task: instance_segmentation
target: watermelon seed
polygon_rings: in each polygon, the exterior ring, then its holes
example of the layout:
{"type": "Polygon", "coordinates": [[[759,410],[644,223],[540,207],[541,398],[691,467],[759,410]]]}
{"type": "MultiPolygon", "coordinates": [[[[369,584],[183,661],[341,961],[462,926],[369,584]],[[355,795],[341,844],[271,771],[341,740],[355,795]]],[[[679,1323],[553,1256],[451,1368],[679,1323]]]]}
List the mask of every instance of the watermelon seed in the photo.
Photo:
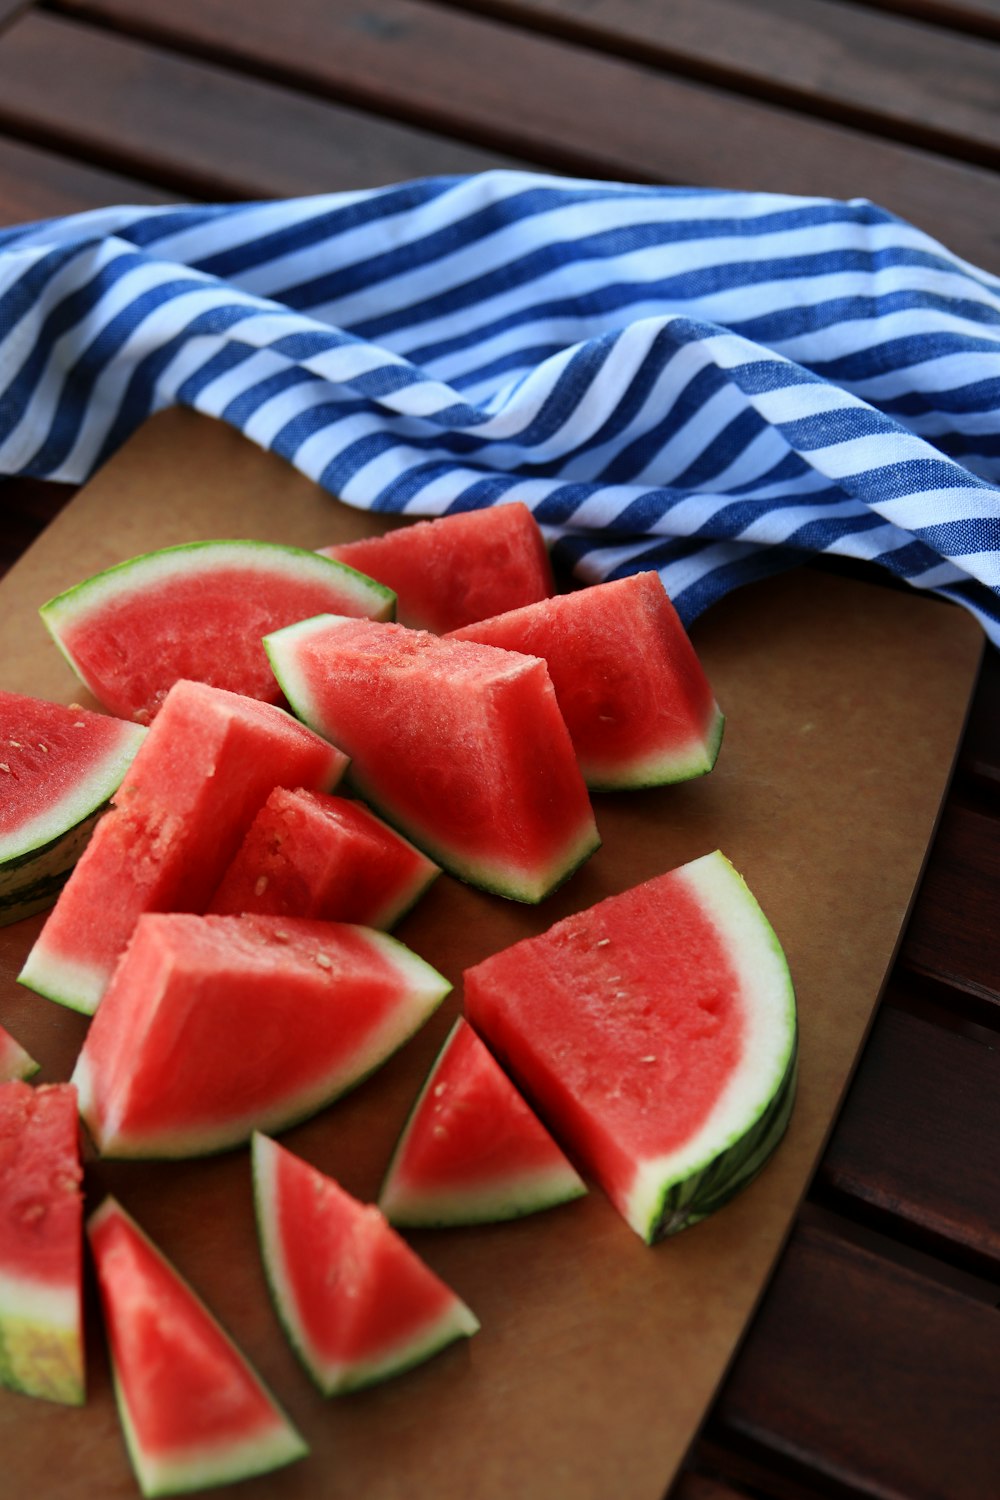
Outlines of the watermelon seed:
{"type": "Polygon", "coordinates": [[[48,747],[43,743],[39,742],[38,747],[39,751],[46,754],[48,753],[48,747]]]}
{"type": "Polygon", "coordinates": [[[595,947],[601,948],[610,944],[610,938],[606,936],[596,941],[595,947]]]}
{"type": "Polygon", "coordinates": [[[332,969],[332,962],[328,955],[322,952],[317,952],[314,956],[316,962],[321,968],[328,969],[332,969]]]}
{"type": "Polygon", "coordinates": [[[8,742],[12,747],[20,749],[22,747],[21,743],[11,738],[8,742]]]}
{"type": "Polygon", "coordinates": [[[4,773],[11,774],[10,767],[7,763],[0,763],[0,771],[3,771],[4,773]]]}
{"type": "Polygon", "coordinates": [[[254,895],[261,896],[267,888],[269,878],[265,875],[260,875],[257,879],[254,886],[254,895]]]}

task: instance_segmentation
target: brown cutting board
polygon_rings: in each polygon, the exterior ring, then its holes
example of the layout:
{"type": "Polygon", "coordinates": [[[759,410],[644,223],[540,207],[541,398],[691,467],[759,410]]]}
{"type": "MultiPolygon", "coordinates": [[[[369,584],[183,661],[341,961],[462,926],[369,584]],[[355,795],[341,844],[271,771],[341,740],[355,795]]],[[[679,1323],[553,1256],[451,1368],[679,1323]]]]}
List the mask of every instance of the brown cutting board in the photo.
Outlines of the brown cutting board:
{"type": "MultiPolygon", "coordinates": [[[[264,1375],[312,1447],[307,1460],[239,1488],[241,1496],[456,1500],[659,1500],[680,1465],[770,1274],[848,1081],[898,942],[949,774],[981,651],[982,632],[963,612],[934,600],[807,568],[743,590],[713,609],[691,632],[729,720],[719,761],[711,776],[678,788],[595,798],[603,849],[541,907],[528,909],[441,879],[397,934],[455,982],[454,994],[424,1031],[362,1088],[282,1139],[357,1195],[372,1199],[411,1101],[460,1005],[462,970],[494,951],[606,895],[719,847],[744,874],[785,946],[799,997],[802,1053],[801,1088],[788,1136],[758,1181],[712,1219],[653,1249],[644,1246],[595,1189],[585,1200],[510,1225],[412,1234],[412,1242],[479,1314],[480,1334],[380,1388],[332,1401],[319,1397],[286,1345],[269,1302],[255,1240],[247,1151],[190,1163],[114,1164],[87,1159],[88,1207],[113,1190],[201,1293],[264,1375]]],[[[344,506],[225,427],[187,412],[157,416],[75,499],[0,585],[0,687],[68,701],[87,701],[38,620],[37,605],[99,568],[151,548],[198,538],[251,536],[315,547],[386,524],[344,506]]],[[[61,1409],[0,1390],[0,1446],[5,1500],[133,1497],[137,1492],[121,1441],[92,1287],[88,1286],[89,1400],[82,1410],[61,1409]]],[[[43,1064],[43,1080],[67,1078],[87,1022],[15,984],[15,976],[43,919],[0,930],[0,1018],[43,1064]]]]}

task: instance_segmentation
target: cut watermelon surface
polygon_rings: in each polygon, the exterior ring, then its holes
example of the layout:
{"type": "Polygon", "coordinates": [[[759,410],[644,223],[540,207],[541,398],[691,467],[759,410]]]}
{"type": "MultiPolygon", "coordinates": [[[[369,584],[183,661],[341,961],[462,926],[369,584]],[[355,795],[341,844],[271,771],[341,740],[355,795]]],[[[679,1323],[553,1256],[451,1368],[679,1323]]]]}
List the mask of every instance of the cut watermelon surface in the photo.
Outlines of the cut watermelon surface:
{"type": "Polygon", "coordinates": [[[189,679],[277,703],[275,682],[260,643],[264,635],[281,626],[323,611],[392,619],[396,602],[391,590],[351,568],[311,551],[256,540],[197,541],[132,558],[89,578],[44,604],[40,612],[44,623],[78,677],[111,713],[147,724],[153,719],[174,681],[189,679]]]}
{"type": "Polygon", "coordinates": [[[195,682],[175,683],[114,798],[114,808],[102,818],[46,922],[19,976],[22,983],[53,1000],[88,1014],[94,1012],[139,915],[145,911],[203,911],[261,806],[276,784],[332,789],[343,773],[347,757],[278,707],[195,682]]]}
{"type": "Polygon", "coordinates": [[[467,882],[519,901],[538,902],[599,846],[594,814],[545,665],[539,659],[390,624],[322,615],[268,636],[265,643],[277,676],[292,707],[307,724],[342,747],[351,758],[350,778],[359,795],[439,864],[467,882]]]}
{"type": "Polygon", "coordinates": [[[278,1130],[317,1111],[370,1075],[428,1019],[451,988],[449,982],[396,939],[370,928],[281,917],[146,914],[142,918],[90,1027],[74,1071],[81,1113],[100,1152],[115,1157],[181,1157],[222,1150],[247,1140],[254,1129],[278,1130]]]}
{"type": "Polygon", "coordinates": [[[765,1164],[786,1129],[794,1098],[797,1050],[796,1009],[788,968],[777,938],[742,878],[719,850],[558,922],[544,934],[523,940],[468,970],[464,977],[464,1013],[509,1069],[556,1137],[605,1191],[633,1229],[650,1244],[706,1217],[747,1184],[765,1164]]]}
{"type": "MultiPolygon", "coordinates": [[[[397,596],[396,619],[404,625],[441,633],[549,596],[554,590],[551,566],[543,535],[529,508],[518,501],[416,522],[382,535],[320,549],[321,554],[348,564],[389,586],[397,596]]],[[[318,612],[349,613],[329,608],[318,612]]]]}
{"type": "Polygon", "coordinates": [[[120,783],[146,732],[141,726],[75,706],[69,707],[21,694],[0,691],[0,925],[11,923],[50,907],[90,837],[97,820],[120,783]]]}
{"type": "Polygon", "coordinates": [[[657,573],[646,572],[551,598],[453,632],[456,638],[474,640],[544,658],[586,782],[592,789],[615,790],[678,782],[705,774],[714,767],[725,724],[706,674],[657,573]]]}
{"type": "Polygon", "coordinates": [[[307,1454],[307,1446],[243,1355],[189,1285],[115,1199],[107,1198],[89,1219],[87,1229],[99,1285],[119,1413],[128,1450],[143,1495],[166,1495],[223,1484],[274,1470],[307,1454]]]}
{"type": "Polygon", "coordinates": [[[65,1404],[82,1404],[85,1391],[84,1345],[82,1309],[82,1201],[76,1090],[66,1084],[33,1086],[19,1080],[0,1084],[0,1383],[30,1395],[65,1404]]]}
{"type": "Polygon", "coordinates": [[[440,872],[440,867],[358,801],[325,793],[279,787],[274,790],[252,824],[208,908],[211,913],[292,915],[363,924],[389,930],[411,908],[440,872]]]}
{"type": "Polygon", "coordinates": [[[582,1179],[472,1028],[461,1017],[454,1025],[420,1093],[392,1157],[379,1198],[379,1206],[393,1224],[401,1226],[445,1226],[500,1221],[530,1214],[582,1196],[587,1190],[582,1179]]]}
{"type": "Polygon", "coordinates": [[[40,1065],[27,1051],[4,1027],[0,1025],[0,1083],[15,1080],[27,1079],[39,1070],[40,1065]]]}
{"type": "Polygon", "coordinates": [[[376,1207],[359,1202],[333,1180],[266,1136],[256,1135],[253,1144],[254,1191],[262,1256],[278,1315],[297,1354],[326,1396],[356,1390],[399,1374],[434,1355],[450,1343],[477,1332],[480,1323],[466,1305],[399,1236],[376,1207]]]}

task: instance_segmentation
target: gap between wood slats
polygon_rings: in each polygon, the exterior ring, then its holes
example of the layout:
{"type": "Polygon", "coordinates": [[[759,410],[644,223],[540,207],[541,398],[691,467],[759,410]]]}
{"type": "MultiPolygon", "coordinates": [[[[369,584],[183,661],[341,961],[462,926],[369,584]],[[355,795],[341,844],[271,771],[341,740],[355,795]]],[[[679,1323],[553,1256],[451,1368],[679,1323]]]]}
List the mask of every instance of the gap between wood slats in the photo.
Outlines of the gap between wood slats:
{"type": "Polygon", "coordinates": [[[996,0],[855,0],[870,8],[907,16],[954,30],[960,30],[989,39],[1000,39],[1000,3],[996,0]]]}
{"type": "Polygon", "coordinates": [[[801,1218],[711,1414],[704,1435],[715,1456],[744,1453],[821,1493],[915,1500],[990,1500],[1000,1471],[1000,1428],[995,1419],[995,1396],[1000,1380],[1000,1345],[995,1288],[965,1277],[943,1285],[935,1262],[927,1276],[917,1256],[905,1267],[873,1235],[845,1234],[839,1222],[806,1211],[801,1218]]]}
{"type": "MultiPolygon", "coordinates": [[[[1000,270],[1000,176],[954,160],[916,150],[596,52],[412,0],[372,0],[363,9],[328,6],[325,0],[291,0],[279,7],[244,7],[236,0],[102,0],[82,0],[89,14],[184,53],[390,116],[555,170],[591,176],[841,197],[866,196],[942,238],[959,254],[1000,270]]],[[[9,90],[15,88],[15,108],[35,131],[45,128],[49,112],[86,91],[86,83],[62,78],[66,47],[51,29],[62,24],[107,74],[129,45],[105,32],[100,45],[87,41],[86,30],[37,11],[10,30],[0,54],[8,74],[43,28],[52,66],[40,99],[0,73],[0,103],[10,117],[9,90]]],[[[129,88],[117,75],[90,91],[89,112],[95,115],[102,150],[109,150],[120,134],[101,125],[109,106],[106,90],[129,88]]],[[[169,143],[161,137],[144,145],[161,162],[169,143]]],[[[66,136],[86,127],[87,113],[78,107],[79,124],[62,123],[66,136]]],[[[195,95],[187,106],[205,127],[205,112],[195,95]]],[[[236,129],[216,113],[220,135],[231,139],[236,129]]],[[[178,129],[190,154],[196,150],[191,128],[178,129]]],[[[357,118],[358,143],[372,126],[357,118]]],[[[272,127],[281,134],[280,112],[272,127]]]]}

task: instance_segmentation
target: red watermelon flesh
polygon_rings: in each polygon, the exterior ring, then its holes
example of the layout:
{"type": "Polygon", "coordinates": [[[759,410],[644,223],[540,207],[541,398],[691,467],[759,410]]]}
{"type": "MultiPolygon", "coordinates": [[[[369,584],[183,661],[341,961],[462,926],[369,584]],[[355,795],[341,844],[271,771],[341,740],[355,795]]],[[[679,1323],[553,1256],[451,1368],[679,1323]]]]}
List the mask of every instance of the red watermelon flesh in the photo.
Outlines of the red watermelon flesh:
{"type": "Polygon", "coordinates": [[[457,638],[479,641],[545,659],[586,782],[592,789],[625,789],[685,780],[708,772],[715,763],[724,721],[705,672],[657,573],[646,572],[551,598],[453,632],[457,638]]]}
{"type": "Polygon", "coordinates": [[[276,784],[332,787],[344,771],[346,756],[277,707],[196,682],[176,683],[120,787],[49,916],[19,977],[22,983],[59,1002],[90,1014],[96,1007],[142,911],[204,910],[254,817],[276,784]]]}
{"type": "Polygon", "coordinates": [[[82,1308],[82,1203],[76,1090],[67,1084],[32,1086],[20,1080],[0,1083],[0,1382],[30,1395],[68,1404],[83,1403],[85,1380],[82,1308]]]}
{"type": "Polygon", "coordinates": [[[42,619],[79,677],[109,712],[147,724],[154,717],[175,680],[190,679],[272,702],[279,699],[260,641],[271,630],[322,611],[393,618],[394,600],[390,590],[344,566],[307,550],[244,539],[196,542],[164,549],[125,561],[88,579],[41,606],[42,619]]]}
{"type": "Polygon", "coordinates": [[[266,1136],[256,1135],[253,1144],[255,1196],[262,1255],[278,1314],[298,1355],[326,1396],[358,1389],[402,1372],[478,1329],[478,1321],[466,1305],[399,1236],[375,1206],[361,1203],[333,1180],[266,1136]]]}
{"type": "MultiPolygon", "coordinates": [[[[397,596],[396,618],[402,624],[439,633],[548,597],[554,588],[550,561],[541,531],[529,508],[520,502],[512,502],[416,522],[383,535],[320,549],[323,555],[341,560],[391,588],[397,596]]],[[[326,613],[348,613],[325,608],[326,613]]]]}
{"type": "Polygon", "coordinates": [[[514,899],[535,903],[562,881],[600,844],[591,805],[544,662],[540,659],[392,625],[324,615],[269,636],[265,643],[285,694],[302,720],[343,747],[351,758],[351,781],[361,797],[437,862],[463,880],[514,899]]]}
{"type": "Polygon", "coordinates": [[[305,1455],[308,1448],[243,1355],[200,1299],[116,1200],[108,1197],[88,1220],[88,1236],[97,1274],[119,1411],[129,1452],[143,1495],[163,1495],[217,1485],[270,1471],[305,1455]]]}
{"type": "Polygon", "coordinates": [[[455,1225],[496,1221],[525,1215],[581,1196],[587,1191],[582,1179],[472,1028],[461,1017],[454,1025],[422,1089],[390,1162],[378,1203],[392,1224],[404,1226],[455,1225]]]}
{"type": "Polygon", "coordinates": [[[441,871],[439,867],[357,800],[302,789],[276,788],[256,817],[207,910],[216,914],[249,912],[310,917],[361,924],[389,930],[417,900],[441,871]]]}
{"type": "Polygon", "coordinates": [[[280,1129],[317,1111],[363,1080],[416,1032],[450,991],[450,983],[397,940],[384,933],[355,925],[263,916],[205,916],[176,914],[144,914],[97,1012],[73,1072],[82,1115],[100,1152],[114,1157],[181,1157],[222,1150],[246,1141],[254,1129],[280,1129]]]}
{"type": "Polygon", "coordinates": [[[25,1079],[37,1072],[40,1066],[4,1027],[0,1025],[0,1083],[16,1079],[25,1079]]]}
{"type": "Polygon", "coordinates": [[[511,1071],[560,1142],[601,1185],[635,1231],[651,1242],[704,1217],[757,1174],[784,1132],[794,1095],[797,1034],[794,997],[784,955],[763,913],[730,862],[717,851],[558,922],[545,933],[519,942],[465,972],[464,1012],[511,1071]]]}

